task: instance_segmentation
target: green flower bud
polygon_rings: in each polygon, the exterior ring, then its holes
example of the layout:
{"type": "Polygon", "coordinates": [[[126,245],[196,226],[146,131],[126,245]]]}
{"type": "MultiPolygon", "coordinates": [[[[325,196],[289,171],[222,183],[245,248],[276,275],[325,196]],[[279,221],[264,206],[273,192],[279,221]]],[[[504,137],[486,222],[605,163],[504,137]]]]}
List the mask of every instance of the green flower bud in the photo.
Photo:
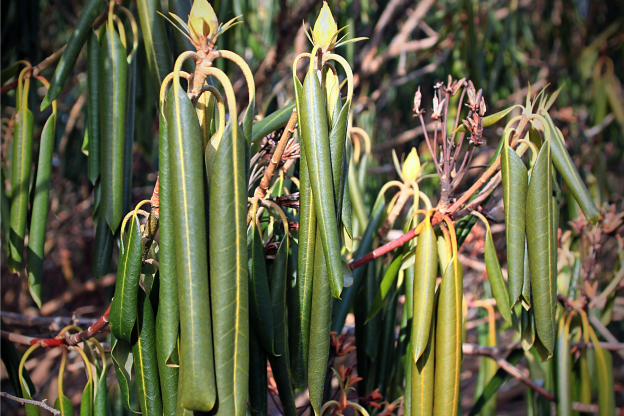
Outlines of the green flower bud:
{"type": "Polygon", "coordinates": [[[189,33],[194,43],[202,45],[206,43],[217,34],[218,26],[218,22],[217,17],[213,9],[207,0],[195,0],[190,13],[188,21],[189,33]]]}
{"type": "Polygon", "coordinates": [[[405,182],[412,182],[417,179],[420,173],[421,169],[421,165],[416,149],[412,147],[412,149],[408,156],[404,162],[402,168],[402,175],[405,182]]]}
{"type": "Polygon", "coordinates": [[[316,21],[312,33],[315,45],[321,47],[325,51],[331,50],[336,41],[336,32],[338,31],[337,26],[330,9],[324,0],[322,8],[316,21]]]}

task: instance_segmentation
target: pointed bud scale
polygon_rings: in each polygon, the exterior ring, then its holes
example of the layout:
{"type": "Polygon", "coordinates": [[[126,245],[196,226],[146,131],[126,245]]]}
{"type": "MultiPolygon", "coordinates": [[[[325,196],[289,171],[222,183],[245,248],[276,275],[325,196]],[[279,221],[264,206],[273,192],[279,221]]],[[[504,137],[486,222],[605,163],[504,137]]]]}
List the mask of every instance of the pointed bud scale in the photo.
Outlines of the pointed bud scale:
{"type": "Polygon", "coordinates": [[[194,42],[198,44],[202,44],[207,43],[206,39],[210,39],[216,35],[218,27],[218,22],[217,17],[213,9],[207,0],[195,0],[190,13],[188,21],[188,25],[191,37],[194,42]]]}
{"type": "Polygon", "coordinates": [[[322,8],[316,21],[312,33],[315,45],[320,47],[325,51],[331,50],[333,45],[336,41],[335,37],[337,30],[337,26],[327,2],[324,1],[322,8]]]}
{"type": "Polygon", "coordinates": [[[408,156],[404,162],[402,168],[402,175],[405,182],[412,182],[417,179],[420,173],[421,168],[421,164],[416,149],[412,147],[412,149],[408,156]]]}

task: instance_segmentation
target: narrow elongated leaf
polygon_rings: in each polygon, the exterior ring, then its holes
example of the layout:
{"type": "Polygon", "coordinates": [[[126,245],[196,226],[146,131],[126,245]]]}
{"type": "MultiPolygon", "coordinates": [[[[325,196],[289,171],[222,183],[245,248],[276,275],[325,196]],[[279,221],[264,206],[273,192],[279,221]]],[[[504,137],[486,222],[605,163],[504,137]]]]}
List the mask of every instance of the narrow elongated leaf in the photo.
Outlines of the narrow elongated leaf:
{"type": "Polygon", "coordinates": [[[47,92],[41,105],[41,110],[47,108],[59,95],[67,79],[74,68],[75,63],[85,42],[92,31],[91,27],[98,15],[99,10],[103,7],[100,0],[87,0],[78,18],[75,28],[59,61],[47,92]]]}
{"type": "Polygon", "coordinates": [[[314,72],[309,72],[305,78],[303,88],[303,95],[301,101],[301,111],[298,115],[306,157],[311,185],[314,196],[314,205],[324,254],[327,264],[327,269],[332,295],[339,299],[343,288],[343,277],[334,196],[336,191],[333,185],[327,116],[319,80],[314,72]]]}
{"type": "Polygon", "coordinates": [[[15,125],[14,129],[11,182],[10,234],[9,239],[10,254],[7,263],[11,272],[19,272],[21,268],[26,228],[28,201],[32,154],[33,120],[32,112],[26,108],[21,108],[15,118],[15,125]]]}
{"type": "Polygon", "coordinates": [[[130,342],[132,332],[137,316],[137,300],[141,267],[142,246],[140,230],[140,224],[137,215],[133,215],[129,221],[130,225],[128,232],[128,239],[126,243],[122,242],[120,249],[120,260],[114,297],[112,302],[109,320],[112,333],[117,339],[130,342]]]}
{"type": "MultiPolygon", "coordinates": [[[[311,184],[309,176],[305,148],[301,146],[300,161],[300,197],[298,255],[297,277],[295,290],[296,296],[295,309],[289,312],[294,316],[290,339],[290,351],[293,380],[295,386],[302,387],[307,381],[308,356],[310,329],[310,314],[312,302],[312,287],[314,271],[314,256],[316,240],[316,231],[317,221],[311,184]]],[[[302,86],[295,77],[295,86],[298,100],[300,104],[302,86]]],[[[301,106],[298,106],[298,115],[300,110],[301,106]]]]}
{"type": "MultiPolygon", "coordinates": [[[[6,372],[10,381],[16,396],[25,398],[22,392],[21,383],[19,377],[19,366],[22,356],[17,350],[14,344],[7,339],[1,338],[0,341],[0,357],[6,369],[6,372]]],[[[22,380],[26,383],[29,392],[35,393],[35,388],[28,374],[27,370],[23,367],[22,374],[22,380]]],[[[8,331],[7,327],[5,326],[4,321],[0,319],[1,327],[2,331],[8,331]]]]}
{"type": "Polygon", "coordinates": [[[353,250],[353,219],[351,198],[351,194],[349,184],[349,173],[352,149],[352,145],[350,140],[346,140],[343,171],[342,175],[344,183],[343,188],[341,221],[342,219],[342,231],[341,235],[343,243],[349,252],[353,250]]]}
{"type": "MultiPolygon", "coordinates": [[[[331,165],[333,181],[337,223],[341,224],[342,205],[343,197],[343,187],[344,183],[343,178],[345,158],[344,156],[346,132],[347,132],[348,118],[350,106],[350,102],[347,102],[340,110],[331,128],[329,135],[329,141],[331,165]]],[[[340,108],[336,104],[336,111],[340,108]]]]}
{"type": "Polygon", "coordinates": [[[164,20],[158,12],[160,11],[160,2],[155,0],[138,0],[137,5],[138,13],[145,47],[147,55],[147,61],[155,91],[159,91],[162,82],[166,76],[173,68],[173,63],[170,48],[165,29],[164,20]]]}
{"type": "Polygon", "coordinates": [[[268,416],[267,365],[267,355],[259,339],[253,326],[249,330],[249,369],[250,373],[249,382],[249,405],[252,416],[268,416]]]}
{"type": "Polygon", "coordinates": [[[436,317],[434,316],[430,321],[429,339],[427,340],[426,347],[420,359],[416,362],[411,354],[408,354],[408,364],[410,368],[409,374],[410,378],[410,402],[411,416],[424,416],[431,415],[433,411],[434,389],[434,371],[436,344],[436,317]]]}
{"type": "Polygon", "coordinates": [[[131,207],[133,163],[133,150],[136,106],[137,68],[137,59],[132,59],[133,55],[127,58],[131,60],[127,66],[127,70],[125,116],[126,118],[124,128],[123,175],[122,198],[122,213],[124,214],[130,211],[131,207]]]}
{"type": "Polygon", "coordinates": [[[602,416],[613,415],[615,412],[615,401],[613,373],[613,360],[610,352],[602,348],[596,335],[591,327],[586,323],[583,331],[588,331],[592,342],[594,346],[594,350],[597,380],[598,380],[598,393],[599,415],[602,416]]]}
{"type": "Polygon", "coordinates": [[[41,308],[41,286],[43,274],[43,266],[44,250],[50,186],[50,179],[52,164],[52,160],[55,137],[55,114],[52,114],[46,123],[41,135],[37,173],[35,184],[35,195],[32,207],[31,222],[29,230],[28,258],[27,262],[29,289],[32,297],[36,304],[41,308]]]}
{"type": "Polygon", "coordinates": [[[570,191],[581,208],[588,221],[595,222],[599,219],[600,213],[575,167],[573,162],[565,146],[564,139],[559,129],[556,128],[547,112],[543,111],[542,113],[548,122],[551,133],[550,145],[552,153],[552,159],[553,163],[570,189],[570,191]]]}
{"type": "Polygon", "coordinates": [[[136,406],[132,406],[130,398],[135,392],[130,390],[133,390],[135,385],[132,375],[132,368],[135,357],[134,357],[131,344],[127,342],[115,339],[112,346],[111,354],[120,391],[119,394],[122,398],[123,407],[135,413],[139,413],[139,410],[134,410],[136,406]]]}
{"type": "Polygon", "coordinates": [[[107,390],[106,379],[106,367],[101,370],[97,380],[97,384],[95,385],[94,402],[94,416],[106,416],[108,412],[107,390]]]}
{"type": "Polygon", "coordinates": [[[181,407],[191,410],[210,411],[216,402],[216,394],[212,353],[212,328],[208,284],[208,266],[206,256],[206,239],[204,183],[201,179],[204,173],[201,134],[196,114],[192,104],[179,85],[174,85],[168,92],[166,114],[167,118],[171,181],[175,258],[180,316],[180,364],[179,385],[181,407]]]}
{"type": "Polygon", "coordinates": [[[531,288],[537,335],[548,352],[548,359],[553,354],[555,340],[556,280],[556,234],[553,236],[553,207],[552,195],[553,189],[551,175],[551,146],[546,142],[539,153],[533,169],[527,192],[526,207],[526,213],[527,219],[526,230],[531,279],[531,288]]]}
{"type": "Polygon", "coordinates": [[[274,346],[277,356],[269,355],[272,371],[277,385],[282,407],[286,416],[297,416],[297,411],[290,373],[288,347],[287,310],[286,303],[288,270],[289,254],[288,256],[290,242],[287,235],[281,243],[274,260],[271,275],[270,289],[271,293],[271,301],[273,309],[273,318],[275,333],[275,342],[274,346]]]}
{"type": "Polygon", "coordinates": [[[383,307],[387,305],[390,298],[389,294],[396,285],[396,279],[398,275],[403,257],[403,253],[397,253],[396,257],[392,261],[386,272],[375,297],[371,308],[366,319],[367,322],[380,312],[383,307]]]}
{"type": "Polygon", "coordinates": [[[127,70],[126,51],[115,28],[107,26],[100,49],[99,117],[100,121],[100,169],[102,193],[101,210],[112,232],[116,231],[122,218],[123,200],[124,151],[126,112],[126,84],[127,70]]]}
{"type": "Polygon", "coordinates": [[[95,184],[100,174],[100,125],[99,121],[100,113],[99,105],[100,99],[99,95],[100,61],[100,45],[98,37],[96,33],[91,32],[88,36],[87,49],[87,67],[88,117],[87,121],[89,134],[89,143],[88,148],[89,152],[88,163],[88,171],[87,175],[92,184],[95,184]]]}
{"type": "Polygon", "coordinates": [[[110,271],[111,258],[114,244],[114,234],[111,233],[106,220],[103,215],[99,215],[96,220],[97,224],[94,244],[92,266],[92,270],[95,277],[99,279],[105,275],[110,271]]]}
{"type": "MultiPolygon", "coordinates": [[[[572,378],[571,374],[572,358],[570,353],[569,322],[561,326],[556,343],[556,355],[557,363],[556,367],[557,377],[557,387],[557,416],[568,416],[572,414],[572,378]]],[[[566,319],[565,316],[561,319],[566,319]]]]}
{"type": "MultiPolygon", "coordinates": [[[[483,127],[488,127],[494,124],[502,119],[506,116],[513,110],[518,107],[520,107],[519,105],[515,105],[506,109],[490,115],[483,118],[482,123],[483,127]]],[[[465,132],[467,131],[466,125],[462,124],[454,131],[454,133],[465,132]]]]}
{"type": "MultiPolygon", "coordinates": [[[[55,409],[60,411],[62,416],[74,416],[74,409],[72,404],[68,397],[61,394],[56,400],[54,406],[55,409]]],[[[27,411],[27,416],[40,415],[39,408],[35,406],[31,405],[34,409],[30,411],[31,412],[27,411]]]]}
{"type": "Polygon", "coordinates": [[[440,293],[437,307],[436,326],[435,364],[434,415],[444,415],[455,416],[458,411],[461,363],[462,359],[462,291],[463,269],[457,258],[453,258],[448,266],[439,289],[440,293]]]}
{"type": "Polygon", "coordinates": [[[255,124],[253,125],[252,142],[256,142],[272,132],[284,127],[287,123],[297,102],[291,102],[267,116],[255,124]]]}
{"type": "Polygon", "coordinates": [[[510,148],[508,144],[504,142],[501,154],[501,166],[506,233],[509,291],[507,306],[513,307],[521,296],[524,273],[525,227],[526,198],[528,179],[528,172],[524,163],[514,150],[510,148]]]}
{"type": "Polygon", "coordinates": [[[489,283],[496,302],[497,307],[501,315],[510,326],[513,326],[511,315],[511,308],[509,304],[509,295],[507,285],[503,277],[492,235],[489,225],[486,222],[485,253],[485,260],[489,283]]]}
{"type": "Polygon", "coordinates": [[[425,221],[425,225],[418,239],[416,250],[416,258],[414,283],[413,302],[412,347],[412,359],[417,362],[425,350],[429,339],[429,335],[434,308],[436,278],[438,265],[437,246],[436,237],[428,215],[425,221]]]}
{"type": "Polygon", "coordinates": [[[134,364],[134,368],[136,376],[139,395],[139,401],[142,414],[146,416],[153,415],[161,415],[163,411],[161,396],[156,353],[155,325],[153,311],[151,303],[144,292],[140,292],[138,300],[138,323],[137,328],[138,338],[136,342],[133,346],[134,364]]]}
{"type": "Polygon", "coordinates": [[[383,396],[387,396],[391,375],[393,371],[394,357],[396,353],[395,348],[395,336],[398,296],[396,282],[391,287],[389,294],[388,292],[389,301],[384,313],[379,340],[379,350],[377,362],[375,386],[383,396]]]}
{"type": "Polygon", "coordinates": [[[94,388],[92,380],[88,380],[87,384],[86,384],[81,398],[80,407],[80,416],[94,416],[94,405],[93,401],[94,397],[94,388]]]}
{"type": "MultiPolygon", "coordinates": [[[[344,289],[341,300],[337,300],[333,305],[332,331],[341,333],[345,322],[346,317],[354,301],[365,275],[366,267],[361,267],[353,270],[353,285],[344,289]]],[[[385,210],[385,200],[381,197],[376,203],[372,211],[372,217],[365,230],[357,250],[354,256],[355,259],[359,258],[372,250],[372,246],[377,233],[378,229],[384,220],[385,210]]]]}
{"type": "Polygon", "coordinates": [[[317,241],[314,260],[315,260],[310,329],[310,340],[314,340],[309,347],[308,381],[311,404],[316,414],[320,414],[325,386],[326,372],[329,355],[330,327],[332,300],[328,272],[324,256],[324,251],[321,244],[319,244],[321,231],[319,226],[317,232],[317,241]]]}
{"type": "Polygon", "coordinates": [[[245,415],[248,386],[249,345],[248,338],[248,284],[246,234],[247,196],[247,185],[245,175],[245,142],[244,137],[238,128],[229,122],[219,146],[210,185],[210,232],[210,275],[212,311],[214,326],[215,366],[219,400],[219,415],[236,416],[245,415]]]}
{"type": "Polygon", "coordinates": [[[178,387],[178,368],[169,367],[167,364],[177,345],[180,320],[178,302],[178,283],[176,273],[176,264],[174,240],[174,229],[170,156],[168,134],[168,128],[165,117],[159,111],[159,198],[160,202],[159,215],[159,279],[160,283],[158,308],[156,315],[156,346],[164,414],[174,414],[176,410],[178,387]]]}
{"type": "Polygon", "coordinates": [[[271,298],[265,260],[264,247],[255,221],[253,219],[247,234],[248,260],[249,286],[249,305],[250,311],[249,315],[251,324],[256,330],[256,334],[259,340],[266,351],[274,355],[279,354],[274,351],[274,336],[275,336],[271,298]]]}

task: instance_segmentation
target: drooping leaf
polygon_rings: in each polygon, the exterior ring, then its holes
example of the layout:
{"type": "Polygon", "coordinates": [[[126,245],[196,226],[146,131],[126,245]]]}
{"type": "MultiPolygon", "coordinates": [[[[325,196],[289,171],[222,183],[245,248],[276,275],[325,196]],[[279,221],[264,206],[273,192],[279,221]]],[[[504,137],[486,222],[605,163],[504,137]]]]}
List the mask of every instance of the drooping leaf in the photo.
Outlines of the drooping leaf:
{"type": "Polygon", "coordinates": [[[526,207],[526,230],[531,280],[531,288],[537,336],[548,352],[548,359],[553,355],[555,341],[556,280],[556,234],[553,233],[554,229],[553,206],[552,196],[553,190],[551,174],[551,147],[547,141],[540,151],[533,169],[527,192],[526,207]]]}
{"type": "Polygon", "coordinates": [[[112,232],[115,233],[123,216],[123,194],[124,156],[126,109],[126,84],[127,70],[126,51],[115,28],[107,26],[100,49],[99,63],[100,65],[99,78],[100,164],[100,182],[102,189],[101,213],[105,218],[112,232]]]}
{"type": "Polygon", "coordinates": [[[88,0],[78,18],[75,28],[59,61],[47,92],[41,105],[42,111],[50,105],[59,95],[67,79],[71,73],[82,48],[92,30],[91,27],[98,15],[99,10],[102,8],[102,3],[98,0],[88,0]]]}
{"type": "Polygon", "coordinates": [[[510,148],[508,144],[504,142],[501,154],[501,167],[503,190],[503,197],[505,213],[505,229],[506,233],[509,291],[509,298],[507,305],[513,307],[521,296],[524,271],[525,229],[526,196],[528,180],[528,172],[524,163],[514,150],[510,148]]]}
{"type": "Polygon", "coordinates": [[[135,413],[139,413],[139,410],[134,410],[129,397],[136,392],[130,391],[135,388],[135,381],[132,372],[133,363],[135,358],[133,354],[132,347],[130,343],[120,340],[115,339],[112,345],[111,354],[117,378],[120,391],[119,393],[122,398],[123,407],[135,413]]]}
{"type": "Polygon", "coordinates": [[[268,416],[268,402],[267,398],[268,394],[267,387],[268,383],[267,378],[267,354],[260,341],[253,326],[249,330],[249,370],[250,374],[249,379],[249,406],[252,416],[268,416]]]}
{"type": "Polygon", "coordinates": [[[255,124],[253,125],[252,142],[254,143],[272,132],[276,131],[285,126],[289,119],[296,104],[296,102],[291,102],[267,116],[255,124]]]}
{"type": "MultiPolygon", "coordinates": [[[[209,297],[205,215],[206,203],[204,196],[204,183],[201,179],[204,174],[201,134],[195,111],[191,102],[174,79],[174,84],[167,94],[166,116],[168,129],[167,138],[169,145],[171,184],[176,273],[178,284],[178,295],[180,323],[180,344],[179,349],[180,359],[179,390],[181,394],[178,398],[181,407],[191,410],[210,411],[215,404],[217,392],[215,386],[214,371],[215,367],[212,356],[213,333],[210,310],[213,299],[209,297]]],[[[219,318],[213,314],[213,320],[219,318]]]]}
{"type": "Polygon", "coordinates": [[[147,62],[155,90],[159,91],[161,83],[173,67],[173,63],[170,51],[169,43],[166,34],[164,20],[158,12],[160,11],[160,2],[152,0],[140,0],[136,3],[147,56],[147,62]]]}
{"type": "Polygon", "coordinates": [[[396,285],[396,281],[400,268],[403,257],[403,253],[397,253],[395,258],[392,261],[385,274],[367,317],[365,322],[367,322],[380,312],[384,306],[386,306],[390,300],[391,296],[388,295],[396,285]]]}
{"type": "Polygon", "coordinates": [[[137,300],[141,267],[142,246],[140,230],[140,223],[136,214],[129,219],[130,224],[128,232],[128,239],[125,243],[123,240],[120,249],[120,260],[115,291],[111,308],[109,320],[112,333],[117,339],[130,342],[133,328],[137,317],[137,300]]]}
{"type": "Polygon", "coordinates": [[[412,359],[417,363],[426,348],[429,338],[432,317],[434,313],[434,307],[436,280],[438,266],[437,245],[436,237],[429,216],[425,220],[425,225],[418,238],[418,242],[416,248],[416,257],[418,260],[415,266],[413,301],[412,346],[412,359]]]}
{"type": "Polygon", "coordinates": [[[92,184],[95,184],[100,174],[100,125],[99,121],[100,113],[99,105],[100,99],[99,97],[100,45],[98,37],[96,33],[91,33],[88,35],[87,52],[87,65],[88,117],[87,121],[89,134],[88,159],[88,171],[87,175],[92,184]]]}
{"type": "Polygon", "coordinates": [[[247,401],[249,354],[248,333],[248,266],[246,236],[247,196],[247,184],[245,174],[245,138],[238,127],[228,123],[216,157],[210,185],[209,223],[210,243],[210,278],[214,341],[216,378],[219,398],[218,414],[237,416],[245,414],[247,401]]]}

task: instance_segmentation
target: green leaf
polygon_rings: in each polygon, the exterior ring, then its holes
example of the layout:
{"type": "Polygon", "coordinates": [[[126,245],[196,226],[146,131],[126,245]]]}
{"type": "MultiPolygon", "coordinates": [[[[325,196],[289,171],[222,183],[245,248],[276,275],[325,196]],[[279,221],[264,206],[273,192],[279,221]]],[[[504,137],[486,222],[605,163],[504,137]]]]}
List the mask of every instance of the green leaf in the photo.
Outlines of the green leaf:
{"type": "Polygon", "coordinates": [[[100,175],[100,121],[99,123],[100,111],[99,107],[100,99],[99,95],[100,63],[100,44],[97,34],[92,32],[88,35],[87,52],[87,75],[88,109],[87,128],[89,132],[88,159],[88,168],[87,175],[92,184],[95,184],[100,175]]]}
{"type": "MultiPolygon", "coordinates": [[[[560,325],[559,333],[556,342],[556,376],[557,384],[556,388],[557,406],[557,416],[568,416],[572,414],[572,375],[571,373],[572,359],[570,351],[569,322],[568,324],[560,325]]],[[[565,319],[565,315],[563,315],[562,320],[565,319]]]]}
{"type": "MultiPolygon", "coordinates": [[[[56,400],[54,406],[55,409],[61,411],[61,416],[74,416],[74,409],[72,404],[68,397],[61,394],[56,400]]],[[[27,416],[38,415],[40,414],[38,407],[30,405],[36,408],[36,414],[34,409],[29,412],[27,409],[27,416]]]]}
{"type": "Polygon", "coordinates": [[[31,111],[26,108],[22,108],[18,112],[15,119],[12,160],[11,165],[11,196],[9,245],[10,253],[7,264],[11,272],[20,272],[21,268],[27,217],[31,166],[33,130],[33,116],[31,111]]]}
{"type": "Polygon", "coordinates": [[[436,350],[436,316],[434,315],[431,320],[425,348],[419,360],[415,361],[412,354],[408,354],[408,358],[407,363],[410,367],[409,373],[410,381],[410,407],[412,416],[425,416],[432,415],[433,410],[434,390],[434,353],[436,350]]]}
{"type": "Polygon", "coordinates": [[[80,416],[90,416],[94,415],[94,405],[93,401],[94,397],[94,388],[92,380],[88,380],[83,391],[80,404],[80,416]]]}
{"type": "Polygon", "coordinates": [[[249,370],[250,374],[249,379],[249,406],[252,416],[268,416],[268,402],[267,398],[268,394],[267,388],[268,384],[267,377],[267,355],[259,339],[253,326],[249,330],[249,370]]]}
{"type": "Polygon", "coordinates": [[[107,389],[106,381],[107,375],[107,369],[106,358],[102,356],[103,366],[100,370],[96,382],[95,386],[94,401],[94,416],[106,416],[108,412],[107,389]]]}
{"type": "Polygon", "coordinates": [[[145,293],[141,291],[138,298],[138,323],[137,327],[138,339],[132,348],[134,359],[134,367],[139,395],[140,406],[142,414],[146,416],[155,415],[162,415],[163,411],[156,353],[155,325],[152,306],[145,293]]]}
{"type": "Polygon", "coordinates": [[[75,28],[59,61],[47,92],[41,105],[41,111],[48,107],[59,95],[67,79],[71,74],[77,59],[83,46],[92,30],[92,26],[102,5],[101,1],[97,0],[87,0],[78,18],[75,28]]]}
{"type": "Polygon", "coordinates": [[[122,44],[119,36],[113,27],[107,27],[100,50],[99,95],[100,145],[100,172],[102,192],[101,206],[105,218],[113,233],[115,233],[122,219],[123,199],[124,153],[126,113],[126,82],[127,72],[126,51],[122,44]]]}
{"type": "MultiPolygon", "coordinates": [[[[170,165],[174,240],[180,323],[180,360],[179,389],[182,394],[178,397],[181,407],[191,410],[210,411],[215,404],[217,392],[215,386],[214,371],[215,367],[212,357],[212,325],[210,312],[211,304],[209,296],[205,214],[206,206],[204,195],[204,165],[200,127],[192,104],[179,85],[175,85],[168,92],[166,110],[168,133],[170,165]]],[[[214,320],[218,320],[217,316],[213,315],[214,320]]]]}
{"type": "Polygon", "coordinates": [[[328,269],[319,235],[322,232],[318,226],[314,262],[314,277],[310,329],[310,341],[309,349],[308,380],[309,392],[311,404],[316,414],[320,414],[324,391],[329,352],[332,299],[328,269]]]}
{"type": "Polygon", "coordinates": [[[389,301],[384,313],[379,340],[379,349],[378,358],[376,363],[376,374],[375,385],[383,396],[387,396],[391,375],[393,371],[394,362],[396,338],[395,334],[396,326],[397,307],[398,299],[398,290],[396,285],[392,285],[388,295],[389,301]]]}
{"type": "MultiPolygon", "coordinates": [[[[23,395],[19,375],[19,366],[22,356],[17,350],[14,344],[7,339],[1,338],[0,341],[0,357],[6,369],[6,372],[10,381],[16,396],[25,398],[23,395]]],[[[24,367],[22,371],[22,376],[28,387],[28,391],[35,392],[35,388],[28,374],[27,370],[24,367]]],[[[4,321],[0,319],[2,331],[8,331],[7,327],[5,326],[4,321]]]]}
{"type": "Polygon", "coordinates": [[[296,416],[297,412],[292,384],[291,374],[289,366],[287,316],[287,308],[286,304],[289,254],[288,253],[290,242],[287,234],[281,242],[272,267],[270,287],[273,312],[273,319],[275,331],[275,352],[280,356],[275,356],[269,355],[273,376],[275,379],[283,409],[286,416],[296,416]]]}
{"type": "Polygon", "coordinates": [[[542,110],[542,113],[548,122],[551,133],[551,139],[550,144],[553,163],[570,189],[570,191],[581,208],[585,216],[589,221],[594,223],[599,219],[600,213],[574,165],[574,164],[565,146],[563,136],[559,129],[555,127],[548,113],[542,110]]]}
{"type": "Polygon", "coordinates": [[[548,352],[548,358],[552,357],[555,341],[556,280],[556,236],[554,232],[553,203],[552,198],[553,188],[551,174],[551,146],[546,142],[539,152],[528,186],[526,202],[526,230],[531,280],[531,288],[537,336],[548,352]]]}
{"type": "Polygon", "coordinates": [[[116,338],[130,343],[133,328],[137,317],[137,300],[141,267],[142,246],[139,220],[135,213],[130,219],[130,227],[128,233],[128,239],[125,243],[122,236],[120,247],[120,259],[114,296],[111,308],[109,319],[111,331],[116,338]]]}
{"type": "Polygon", "coordinates": [[[134,130],[135,126],[137,73],[137,59],[132,59],[127,68],[126,94],[125,115],[126,119],[124,129],[123,173],[122,200],[122,213],[126,213],[131,210],[132,182],[133,168],[132,170],[133,158],[134,130]]]}
{"type": "Polygon", "coordinates": [[[392,262],[386,271],[378,291],[374,299],[373,303],[366,319],[367,322],[380,312],[390,301],[393,290],[396,286],[396,280],[401,266],[401,262],[403,258],[403,254],[397,252],[392,262]]]}
{"type": "Polygon", "coordinates": [[[342,206],[341,221],[342,219],[341,235],[343,243],[348,251],[351,252],[353,248],[353,219],[351,198],[351,194],[349,184],[350,179],[349,178],[350,163],[352,150],[352,145],[350,140],[346,140],[346,147],[344,159],[343,176],[344,183],[343,187],[342,206]]]}
{"type": "Polygon", "coordinates": [[[418,261],[415,265],[415,270],[413,300],[412,346],[412,358],[416,363],[424,352],[428,342],[434,308],[436,278],[438,266],[437,243],[435,233],[430,221],[430,217],[427,217],[424,228],[418,238],[418,242],[416,248],[416,257],[418,261]]]}
{"type": "MultiPolygon", "coordinates": [[[[514,150],[505,142],[501,154],[501,167],[505,216],[509,290],[509,298],[506,304],[513,307],[519,299],[521,295],[524,276],[525,225],[526,198],[528,179],[528,172],[524,163],[514,150]]],[[[499,305],[499,310],[503,311],[499,305]]]]}
{"type": "MultiPolygon", "coordinates": [[[[97,225],[94,243],[92,266],[92,270],[95,277],[98,279],[107,274],[110,270],[111,259],[114,242],[114,234],[110,232],[110,229],[103,215],[99,215],[96,220],[97,225]]],[[[95,186],[99,188],[99,184],[95,186]]]]}
{"type": "Polygon", "coordinates": [[[439,289],[440,293],[437,307],[436,326],[435,361],[434,414],[454,416],[458,411],[462,354],[462,293],[463,269],[457,258],[453,258],[447,268],[439,289]]]}
{"type": "Polygon", "coordinates": [[[39,148],[39,156],[36,180],[34,190],[35,195],[32,207],[31,220],[29,231],[28,253],[27,262],[29,289],[32,297],[36,304],[41,308],[41,287],[43,275],[43,264],[49,196],[53,151],[55,140],[55,114],[52,114],[48,119],[42,131],[39,148]]]}
{"type": "Polygon", "coordinates": [[[115,339],[112,345],[111,354],[120,390],[123,402],[123,406],[127,409],[135,413],[139,413],[139,411],[133,409],[130,400],[130,395],[136,393],[132,391],[136,385],[132,375],[132,370],[134,359],[131,343],[115,339]]]}
{"type": "Polygon", "coordinates": [[[256,221],[252,220],[250,227],[247,232],[248,261],[249,283],[249,313],[250,323],[256,330],[256,334],[259,340],[266,351],[274,355],[280,355],[275,351],[274,344],[275,333],[273,319],[273,312],[271,302],[271,295],[269,291],[269,283],[266,268],[264,248],[260,234],[256,225],[256,221]]]}
{"type": "Polygon", "coordinates": [[[210,276],[214,342],[216,376],[219,400],[219,414],[237,416],[245,414],[247,405],[249,352],[248,335],[248,266],[246,238],[247,194],[247,184],[245,176],[245,138],[237,127],[228,122],[217,153],[210,185],[210,221],[209,225],[210,241],[210,276]]]}
{"type": "Polygon", "coordinates": [[[174,229],[170,155],[168,135],[168,128],[165,117],[159,111],[159,197],[160,201],[159,216],[159,279],[160,283],[158,307],[156,317],[156,347],[162,395],[163,409],[165,414],[175,414],[178,390],[178,368],[170,367],[167,364],[177,345],[180,320],[178,300],[178,282],[176,274],[176,259],[174,237],[174,229]]]}
{"type": "Polygon", "coordinates": [[[485,256],[486,269],[492,292],[496,301],[497,307],[503,318],[510,326],[514,326],[512,322],[511,312],[511,308],[509,304],[509,295],[507,285],[503,277],[499,261],[497,255],[491,231],[489,225],[486,221],[485,256]]]}
{"type": "Polygon", "coordinates": [[[301,99],[301,110],[298,115],[306,157],[312,189],[314,196],[314,204],[324,255],[327,262],[327,269],[332,295],[339,299],[343,288],[343,279],[340,246],[338,234],[334,194],[336,190],[333,185],[327,116],[320,84],[318,78],[314,72],[310,72],[305,78],[303,88],[303,95],[301,99]]]}
{"type": "Polygon", "coordinates": [[[527,310],[523,308],[521,312],[521,326],[522,330],[521,337],[521,344],[524,351],[529,351],[533,347],[535,340],[535,319],[532,307],[527,310]]]}
{"type": "Polygon", "coordinates": [[[160,10],[160,2],[155,0],[137,0],[137,6],[139,19],[147,56],[147,62],[155,90],[159,92],[161,83],[167,75],[173,68],[173,63],[164,23],[162,16],[158,13],[160,10]]]}
{"type": "Polygon", "coordinates": [[[350,102],[347,102],[340,110],[330,131],[329,136],[329,142],[332,174],[333,180],[337,223],[341,224],[342,205],[343,197],[344,183],[343,176],[346,159],[344,155],[345,151],[345,142],[347,130],[350,102]]]}
{"type": "MultiPolygon", "coordinates": [[[[483,407],[490,399],[511,376],[506,370],[499,368],[484,389],[481,395],[475,403],[470,412],[470,416],[474,416],[480,413],[480,412],[483,407]]],[[[523,349],[515,349],[508,355],[507,360],[511,365],[517,365],[520,360],[524,355],[523,349]]]]}
{"type": "Polygon", "coordinates": [[[283,107],[272,113],[253,125],[252,143],[254,143],[271,133],[278,130],[286,125],[297,102],[292,102],[287,104],[283,107]]]}
{"type": "Polygon", "coordinates": [[[599,341],[592,328],[586,325],[584,331],[589,330],[589,334],[594,347],[595,362],[598,385],[598,394],[599,416],[610,416],[615,414],[615,396],[614,391],[613,362],[611,353],[600,346],[599,341]]]}
{"type": "Polygon", "coordinates": [[[1,71],[0,80],[0,85],[4,85],[8,80],[17,75],[18,75],[18,70],[21,63],[20,62],[16,62],[1,71]]]}
{"type": "MultiPolygon", "coordinates": [[[[308,356],[310,331],[310,315],[312,300],[312,288],[314,269],[314,255],[316,240],[316,232],[317,220],[314,205],[314,198],[308,172],[308,167],[305,149],[301,146],[300,161],[300,207],[299,214],[297,279],[295,289],[296,301],[293,310],[288,312],[294,316],[291,332],[290,350],[292,375],[295,386],[302,387],[307,381],[308,356]]],[[[302,87],[298,80],[295,76],[295,85],[297,98],[299,103],[302,95],[302,87]]],[[[300,115],[301,105],[297,108],[300,115]]]]}
{"type": "MultiPolygon", "coordinates": [[[[366,267],[361,267],[353,270],[353,285],[344,289],[341,300],[337,300],[333,306],[332,331],[341,334],[347,315],[349,312],[364,278],[366,267]]],[[[373,243],[379,228],[384,221],[385,209],[385,202],[384,198],[379,198],[373,208],[371,220],[366,227],[358,248],[354,256],[354,260],[361,257],[372,250],[373,243]]]]}

